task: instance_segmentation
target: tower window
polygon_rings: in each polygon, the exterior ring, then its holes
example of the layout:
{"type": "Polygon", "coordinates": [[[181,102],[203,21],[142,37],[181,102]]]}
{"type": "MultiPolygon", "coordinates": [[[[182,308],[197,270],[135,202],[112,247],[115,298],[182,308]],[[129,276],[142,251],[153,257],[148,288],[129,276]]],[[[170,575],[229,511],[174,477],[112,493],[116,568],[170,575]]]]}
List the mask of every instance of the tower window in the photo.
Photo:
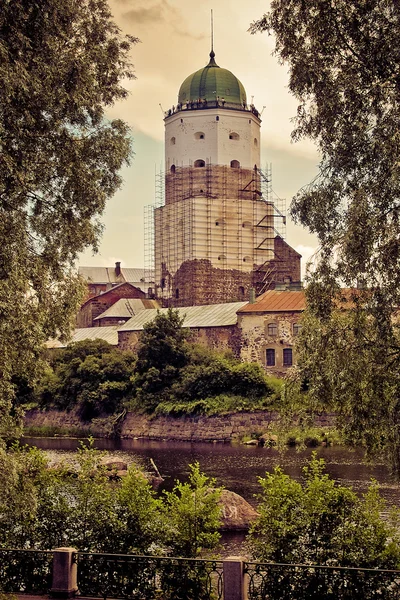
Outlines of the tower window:
{"type": "Polygon", "coordinates": [[[173,145],[177,144],[176,143],[176,138],[174,137],[173,136],[170,140],[170,144],[173,145]]]}
{"type": "Polygon", "coordinates": [[[219,255],[218,258],[218,260],[222,261],[226,260],[226,256],[224,255],[219,255]]]}
{"type": "Polygon", "coordinates": [[[257,138],[254,138],[254,146],[257,147],[258,146],[258,142],[257,138]]]}
{"type": "Polygon", "coordinates": [[[219,116],[216,116],[216,121],[219,121],[219,116]]]}
{"type": "Polygon", "coordinates": [[[183,119],[181,117],[180,122],[183,123],[183,119]]]}
{"type": "Polygon", "coordinates": [[[240,139],[238,134],[235,132],[233,132],[229,134],[229,139],[233,140],[237,140],[236,141],[240,139]]]}
{"type": "Polygon", "coordinates": [[[165,278],[162,278],[161,281],[161,288],[164,289],[166,284],[166,282],[165,278]]]}
{"type": "Polygon", "coordinates": [[[194,162],[194,167],[205,167],[205,161],[201,159],[199,159],[194,162]]]}
{"type": "Polygon", "coordinates": [[[178,299],[179,299],[179,288],[176,288],[175,291],[175,298],[178,299]]]}
{"type": "Polygon", "coordinates": [[[230,163],[231,168],[240,168],[240,162],[236,160],[232,160],[230,163]]]}
{"type": "Polygon", "coordinates": [[[205,138],[205,134],[202,132],[197,132],[194,134],[194,138],[197,140],[203,139],[205,138]]]}
{"type": "Polygon", "coordinates": [[[171,173],[175,173],[176,171],[176,166],[173,164],[170,169],[171,173]]]}

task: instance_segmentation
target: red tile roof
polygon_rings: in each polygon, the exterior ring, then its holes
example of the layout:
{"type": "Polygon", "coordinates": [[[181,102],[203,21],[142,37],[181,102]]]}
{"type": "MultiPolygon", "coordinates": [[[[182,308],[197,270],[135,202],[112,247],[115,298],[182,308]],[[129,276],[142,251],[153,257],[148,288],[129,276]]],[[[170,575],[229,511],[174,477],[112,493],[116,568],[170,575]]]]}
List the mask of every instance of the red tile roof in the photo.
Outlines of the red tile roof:
{"type": "Polygon", "coordinates": [[[238,311],[238,313],[259,312],[281,312],[296,311],[300,312],[304,310],[306,306],[305,291],[280,291],[270,290],[259,296],[254,303],[248,303],[238,311]]]}

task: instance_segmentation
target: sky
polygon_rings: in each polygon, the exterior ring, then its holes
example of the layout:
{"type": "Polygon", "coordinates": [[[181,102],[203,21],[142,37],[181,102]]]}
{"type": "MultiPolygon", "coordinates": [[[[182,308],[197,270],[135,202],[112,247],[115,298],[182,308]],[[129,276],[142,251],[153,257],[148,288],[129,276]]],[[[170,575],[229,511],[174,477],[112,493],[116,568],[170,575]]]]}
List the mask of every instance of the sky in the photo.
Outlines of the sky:
{"type": "MultiPolygon", "coordinates": [[[[118,260],[125,267],[144,267],[144,207],[155,202],[155,174],[163,170],[164,148],[164,132],[163,111],[176,104],[179,87],[185,78],[208,63],[211,43],[210,14],[213,9],[215,58],[218,65],[233,72],[244,85],[249,104],[251,100],[262,114],[261,135],[261,166],[272,168],[272,186],[275,194],[286,201],[287,211],[293,197],[301,187],[310,182],[317,173],[318,153],[310,141],[292,143],[290,136],[298,102],[289,94],[287,67],[279,64],[277,57],[273,56],[274,40],[265,33],[252,35],[248,31],[250,24],[261,17],[268,10],[269,2],[258,0],[202,0],[198,2],[178,0],[108,0],[114,19],[123,32],[133,35],[141,40],[132,49],[132,60],[137,78],[123,83],[129,92],[129,98],[114,105],[107,113],[107,118],[121,118],[130,125],[133,138],[134,156],[129,167],[123,168],[124,185],[109,202],[103,216],[104,230],[97,255],[89,251],[80,256],[79,264],[87,266],[111,266],[118,260]]],[[[285,240],[303,256],[303,273],[306,261],[317,248],[316,238],[288,219],[285,240]]]]}

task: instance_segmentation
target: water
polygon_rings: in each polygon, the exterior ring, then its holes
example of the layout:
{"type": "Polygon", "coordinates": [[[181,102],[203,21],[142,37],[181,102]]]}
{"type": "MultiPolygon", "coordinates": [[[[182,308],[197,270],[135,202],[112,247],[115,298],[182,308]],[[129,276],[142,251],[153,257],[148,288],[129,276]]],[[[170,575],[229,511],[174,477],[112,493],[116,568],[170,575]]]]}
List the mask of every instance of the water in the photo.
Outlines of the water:
{"type": "MultiPolygon", "coordinates": [[[[94,442],[97,448],[107,451],[111,455],[127,462],[135,462],[148,471],[152,471],[150,457],[154,460],[161,474],[165,479],[161,489],[171,489],[177,479],[186,480],[189,472],[188,465],[197,461],[205,474],[216,479],[218,484],[241,495],[253,505],[257,504],[256,494],[260,492],[258,478],[273,470],[275,466],[280,465],[286,473],[295,478],[300,480],[303,466],[312,453],[311,449],[299,451],[292,447],[280,452],[275,449],[241,445],[174,442],[163,442],[143,440],[117,440],[98,439],[94,442]]],[[[389,504],[400,506],[400,486],[392,479],[386,465],[379,463],[367,463],[361,450],[350,450],[342,447],[326,448],[319,447],[316,452],[318,457],[324,458],[327,472],[335,479],[359,492],[365,491],[372,479],[377,479],[382,494],[389,504]]],[[[79,445],[80,441],[75,439],[55,438],[33,438],[25,437],[24,442],[45,450],[53,461],[59,460],[60,456],[73,452],[79,445]]]]}

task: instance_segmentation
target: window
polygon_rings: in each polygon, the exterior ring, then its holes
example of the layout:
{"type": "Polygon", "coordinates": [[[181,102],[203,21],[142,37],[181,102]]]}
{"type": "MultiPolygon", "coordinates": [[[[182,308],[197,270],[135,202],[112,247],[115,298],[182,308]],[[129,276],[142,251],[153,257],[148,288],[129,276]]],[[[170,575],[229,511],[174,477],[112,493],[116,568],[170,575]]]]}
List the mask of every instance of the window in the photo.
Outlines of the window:
{"type": "Polygon", "coordinates": [[[242,299],[243,298],[245,294],[245,290],[244,286],[239,286],[238,291],[239,291],[239,295],[242,299]]]}
{"type": "Polygon", "coordinates": [[[194,138],[197,140],[203,139],[205,138],[205,134],[202,132],[197,132],[194,134],[194,138]]]}
{"type": "Polygon", "coordinates": [[[267,348],[266,351],[266,366],[275,366],[275,349],[269,348],[267,348]]]}
{"type": "Polygon", "coordinates": [[[240,162],[236,160],[232,160],[230,163],[231,168],[240,168],[240,162]]]}
{"type": "Polygon", "coordinates": [[[205,161],[201,159],[199,159],[194,162],[194,167],[205,167],[205,161]]]}
{"type": "Polygon", "coordinates": [[[166,282],[165,278],[162,278],[161,281],[161,288],[164,289],[166,284],[166,282]]]}
{"type": "Polygon", "coordinates": [[[270,336],[276,337],[278,332],[278,328],[276,323],[269,323],[267,327],[267,334],[270,336]]]}
{"type": "Polygon", "coordinates": [[[180,289],[176,288],[175,293],[175,298],[178,299],[179,299],[179,290],[180,289]]]}
{"type": "Polygon", "coordinates": [[[291,348],[287,348],[283,350],[283,366],[292,366],[293,363],[292,350],[291,348]]]}
{"type": "Polygon", "coordinates": [[[254,146],[257,147],[258,146],[258,142],[257,138],[254,138],[254,146]]]}
{"type": "Polygon", "coordinates": [[[176,138],[174,137],[172,137],[170,141],[171,146],[172,145],[175,145],[176,143],[176,138]]]}
{"type": "Polygon", "coordinates": [[[219,116],[216,116],[216,121],[219,121],[219,116]]]}
{"type": "Polygon", "coordinates": [[[298,323],[294,323],[293,326],[293,334],[294,336],[298,335],[301,331],[302,327],[302,325],[298,323]]]}
{"type": "Polygon", "coordinates": [[[239,140],[239,135],[235,132],[231,132],[229,135],[229,139],[234,140],[239,140]]]}
{"type": "Polygon", "coordinates": [[[176,168],[174,164],[173,164],[170,169],[171,173],[175,173],[176,172],[176,168]]]}

